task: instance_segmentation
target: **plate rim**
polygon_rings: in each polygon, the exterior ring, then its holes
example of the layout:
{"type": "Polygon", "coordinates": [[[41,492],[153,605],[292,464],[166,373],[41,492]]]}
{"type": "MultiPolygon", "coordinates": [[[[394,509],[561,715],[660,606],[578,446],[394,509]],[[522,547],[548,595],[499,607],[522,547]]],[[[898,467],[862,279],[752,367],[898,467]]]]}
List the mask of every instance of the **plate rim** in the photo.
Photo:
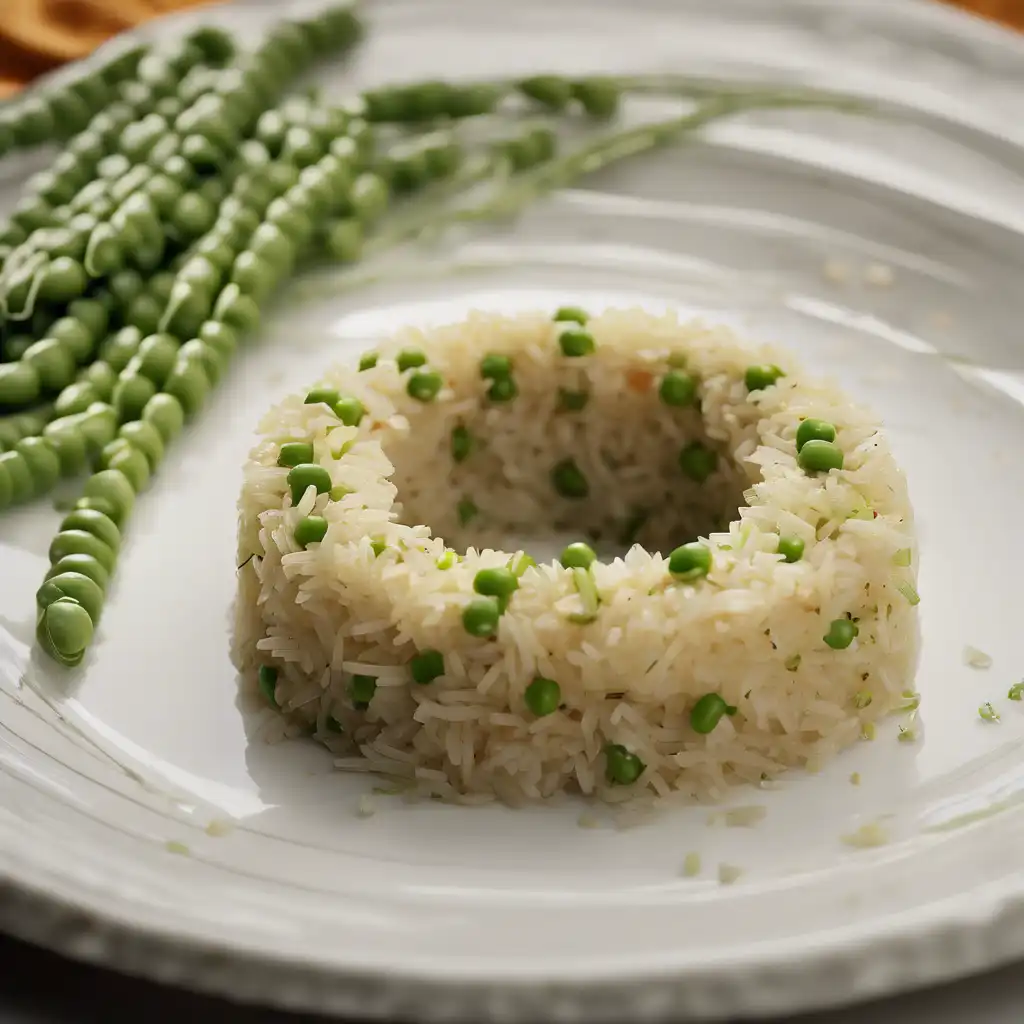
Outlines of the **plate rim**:
{"type": "MultiPolygon", "coordinates": [[[[243,949],[209,937],[203,939],[179,929],[132,922],[91,901],[53,894],[25,868],[7,863],[0,866],[0,928],[12,936],[83,963],[248,1004],[374,1020],[473,1021],[607,1021],[624,1019],[658,1022],[760,1017],[766,1013],[820,1010],[929,986],[1013,962],[1024,947],[1024,876],[1013,889],[1006,885],[991,906],[980,908],[952,898],[909,912],[900,925],[866,944],[856,928],[842,940],[785,963],[777,957],[752,965],[726,959],[694,969],[679,964],[644,976],[537,985],[498,979],[439,979],[400,969],[389,973],[325,964],[302,964],[273,953],[243,949]],[[798,979],[801,998],[795,1003],[790,992],[798,979]],[[813,988],[805,983],[812,973],[821,978],[813,988]],[[737,986],[734,972],[744,971],[744,983],[737,986]]],[[[1024,36],[967,11],[924,0],[772,0],[774,5],[827,10],[831,15],[876,10],[967,42],[978,41],[1024,61],[1024,36]]],[[[52,69],[0,104],[1,108],[91,66],[132,42],[149,40],[171,25],[186,28],[228,8],[271,8],[274,0],[223,0],[210,6],[167,13],[109,39],[86,58],[52,69]]],[[[410,6],[409,0],[372,0],[375,7],[410,6]]],[[[615,6],[619,0],[587,0],[594,5],[615,6]]],[[[724,0],[723,6],[749,4],[751,0],[724,0]]]]}

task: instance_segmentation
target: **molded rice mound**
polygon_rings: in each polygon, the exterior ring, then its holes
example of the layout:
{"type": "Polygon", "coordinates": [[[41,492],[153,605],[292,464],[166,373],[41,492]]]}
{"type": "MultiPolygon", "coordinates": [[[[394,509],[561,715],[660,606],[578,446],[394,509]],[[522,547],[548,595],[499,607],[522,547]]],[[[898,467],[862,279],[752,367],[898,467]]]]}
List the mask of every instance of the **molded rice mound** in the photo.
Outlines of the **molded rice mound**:
{"type": "Polygon", "coordinates": [[[266,414],[245,472],[240,508],[236,657],[247,687],[256,692],[258,669],[264,666],[263,693],[289,736],[311,732],[335,752],[340,769],[382,772],[428,793],[468,802],[497,798],[515,804],[569,790],[615,801],[651,794],[716,799],[734,782],[758,783],[793,765],[818,766],[903,702],[917,658],[916,545],[906,485],[878,421],[827,382],[810,379],[784,351],[744,344],[726,329],[632,310],[608,311],[585,324],[597,347],[582,357],[565,356],[558,338],[577,324],[556,323],[544,312],[508,318],[474,313],[466,322],[427,331],[407,329],[380,345],[373,368],[333,367],[321,383],[360,400],[367,411],[358,426],[344,426],[330,406],[293,396],[266,414]],[[522,574],[491,639],[470,635],[462,621],[479,569],[509,566],[522,574]],[[843,469],[808,473],[797,459],[796,432],[806,417],[833,423],[843,469]],[[308,441],[333,485],[328,493],[309,486],[294,506],[279,449],[285,441],[308,441]],[[588,571],[565,569],[555,559],[531,568],[520,552],[548,552],[570,540],[587,540],[602,556],[588,571]],[[669,552],[700,536],[711,551],[707,576],[684,581],[669,573],[669,552]],[[504,402],[481,372],[481,359],[492,352],[510,357],[515,395],[504,402]],[[694,731],[690,712],[707,693],[718,693],[733,709],[707,734],[694,731]],[[661,400],[661,381],[673,366],[697,382],[696,400],[683,408],[661,400]],[[538,718],[523,695],[537,676],[558,682],[559,708],[538,718]],[[636,754],[644,770],[632,785],[610,779],[609,744],[636,754]],[[445,385],[432,401],[419,401],[406,391],[414,373],[440,372],[445,385]],[[443,674],[429,683],[413,681],[414,657],[429,650],[443,656],[443,674]],[[304,548],[295,541],[296,522],[313,513],[328,521],[324,538],[304,548]],[[570,460],[586,483],[586,496],[559,493],[556,468],[570,460]],[[776,384],[748,392],[746,369],[772,363],[785,371],[776,384]],[[857,636],[842,650],[824,641],[835,620],[855,624],[857,636]],[[352,677],[373,677],[377,685],[368,706],[352,699],[352,677]],[[409,348],[426,354],[426,366],[399,371],[395,357],[409,348]],[[804,542],[802,558],[787,563],[778,552],[780,536],[804,542]],[[452,443],[465,430],[471,445],[452,443]]]}

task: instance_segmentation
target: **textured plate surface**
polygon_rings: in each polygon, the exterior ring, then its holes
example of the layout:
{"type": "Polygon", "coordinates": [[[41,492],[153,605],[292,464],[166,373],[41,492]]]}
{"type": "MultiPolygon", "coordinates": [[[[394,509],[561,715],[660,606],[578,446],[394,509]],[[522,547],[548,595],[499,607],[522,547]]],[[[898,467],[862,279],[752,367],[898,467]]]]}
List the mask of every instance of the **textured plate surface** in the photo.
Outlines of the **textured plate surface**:
{"type": "MultiPolygon", "coordinates": [[[[371,36],[353,64],[324,78],[328,91],[399,78],[522,72],[530,69],[668,71],[810,83],[900,100],[902,116],[882,122],[818,113],[763,115],[716,126],[700,140],[613,171],[536,208],[513,228],[489,229],[434,250],[409,253],[386,277],[360,288],[292,289],[139,503],[97,644],[81,671],[57,672],[32,650],[33,600],[57,514],[45,506],[6,516],[0,526],[0,921],[11,930],[69,953],[168,980],[279,1005],[417,1019],[688,1020],[819,1006],[950,977],[1024,954],[1024,706],[1004,699],[1022,673],[1017,592],[1024,561],[1017,525],[1024,492],[1017,456],[1024,437],[1024,354],[1019,343],[1024,267],[1024,132],[1018,127],[1024,51],[1018,40],[952,12],[907,0],[520,1],[382,0],[370,8],[371,36]],[[263,743],[260,714],[238,705],[227,643],[238,475],[258,415],[282,394],[303,387],[323,365],[402,323],[453,320],[475,305],[508,311],[567,302],[688,308],[790,346],[883,414],[909,478],[922,534],[924,652],[917,686],[924,695],[917,743],[897,743],[895,722],[815,776],[794,775],[772,791],[735,793],[735,804],[764,804],[768,816],[753,830],[709,824],[707,809],[684,809],[635,828],[580,828],[578,804],[520,811],[414,806],[376,795],[372,818],[354,814],[368,783],[332,774],[328,756],[308,745],[263,743]],[[857,850],[840,839],[877,822],[890,842],[857,850]],[[993,656],[987,671],[963,663],[967,643],[993,656]],[[991,699],[1003,714],[999,725],[980,721],[977,706],[991,699]],[[702,876],[680,876],[687,852],[702,854],[702,876]],[[735,885],[717,883],[719,862],[743,868],[735,885]]],[[[250,33],[272,18],[272,3],[238,3],[215,16],[250,33]]],[[[0,202],[9,206],[32,161],[0,163],[0,202]]],[[[191,22],[180,17],[149,28],[159,36],[191,22]]]]}

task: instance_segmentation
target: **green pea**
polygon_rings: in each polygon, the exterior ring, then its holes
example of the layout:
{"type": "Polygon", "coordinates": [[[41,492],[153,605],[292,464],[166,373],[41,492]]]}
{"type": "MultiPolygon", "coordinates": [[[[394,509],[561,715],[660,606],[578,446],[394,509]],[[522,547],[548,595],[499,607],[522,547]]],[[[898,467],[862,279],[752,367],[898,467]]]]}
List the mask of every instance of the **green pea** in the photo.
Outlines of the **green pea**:
{"type": "Polygon", "coordinates": [[[279,282],[279,272],[272,266],[255,253],[250,251],[243,251],[236,257],[231,274],[231,282],[237,285],[240,291],[258,303],[267,298],[279,282]]]}
{"type": "Polygon", "coordinates": [[[223,322],[230,326],[242,331],[252,330],[258,325],[260,317],[259,308],[252,298],[242,294],[237,284],[228,284],[221,292],[215,305],[213,313],[214,318],[223,322]]]}
{"type": "Polygon", "coordinates": [[[87,611],[77,602],[69,598],[64,598],[49,605],[40,616],[37,628],[37,637],[43,649],[66,667],[74,667],[80,663],[93,636],[94,625],[87,611]]]}
{"type": "Polygon", "coordinates": [[[97,452],[113,439],[117,428],[118,420],[116,411],[112,406],[101,402],[91,404],[84,414],[80,414],[79,429],[90,447],[97,452]]]}
{"type": "Polygon", "coordinates": [[[72,381],[75,370],[75,363],[72,356],[58,340],[50,338],[44,338],[30,346],[22,358],[22,363],[30,367],[36,372],[41,387],[46,390],[53,391],[62,389],[72,381]]]}
{"type": "Polygon", "coordinates": [[[794,563],[798,561],[802,558],[805,547],[804,541],[797,537],[791,536],[784,536],[779,539],[777,550],[779,554],[783,556],[783,560],[788,563],[794,563]]]}
{"type": "Polygon", "coordinates": [[[429,684],[445,674],[444,656],[440,651],[433,649],[427,649],[414,656],[410,662],[410,669],[413,680],[418,684],[423,685],[429,684]]]}
{"type": "Polygon", "coordinates": [[[165,305],[152,295],[143,292],[135,298],[130,305],[124,318],[128,326],[136,327],[142,337],[159,331],[165,305]]]}
{"type": "Polygon", "coordinates": [[[400,373],[408,369],[421,367],[426,364],[427,360],[425,353],[417,349],[404,349],[399,352],[396,357],[396,362],[397,368],[400,373]]]}
{"type": "Polygon", "coordinates": [[[26,437],[17,442],[14,450],[23,457],[29,469],[32,478],[34,495],[46,494],[53,488],[60,476],[61,470],[60,460],[53,446],[48,440],[38,437],[26,437]]]}
{"type": "Polygon", "coordinates": [[[588,544],[581,542],[574,542],[566,547],[562,552],[560,558],[561,565],[566,568],[576,568],[589,569],[597,558],[595,551],[588,544]]]}
{"type": "Polygon", "coordinates": [[[831,648],[835,650],[844,650],[850,646],[859,633],[859,627],[852,620],[845,618],[832,620],[827,633],[823,637],[824,642],[831,648]]]}
{"type": "Polygon", "coordinates": [[[227,360],[235,351],[238,343],[237,332],[226,324],[216,320],[208,320],[200,328],[198,334],[199,339],[209,345],[217,351],[227,360]]]}
{"type": "Polygon", "coordinates": [[[473,437],[465,426],[458,425],[452,429],[450,448],[453,461],[460,464],[471,454],[474,444],[473,437]]]}
{"type": "Polygon", "coordinates": [[[606,765],[605,772],[606,780],[613,785],[629,785],[635,783],[643,773],[646,767],[639,757],[620,744],[607,744],[604,750],[606,765]]]}
{"type": "Polygon", "coordinates": [[[88,284],[88,278],[82,264],[69,256],[58,256],[49,263],[44,272],[39,286],[38,297],[44,301],[57,302],[67,302],[83,294],[88,284]]]}
{"type": "Polygon", "coordinates": [[[505,377],[494,380],[487,389],[487,396],[489,400],[495,403],[506,403],[514,400],[519,394],[518,387],[512,377],[505,377]]]}
{"type": "Polygon", "coordinates": [[[673,371],[666,374],[662,379],[659,391],[660,398],[664,404],[675,407],[684,407],[692,405],[696,397],[696,380],[687,374],[673,371]]]}
{"type": "Polygon", "coordinates": [[[480,378],[494,380],[506,378],[512,373],[512,361],[510,357],[504,354],[490,353],[483,357],[480,364],[480,378]]]}
{"type": "Polygon", "coordinates": [[[108,513],[119,529],[123,529],[124,523],[134,507],[135,493],[127,477],[118,470],[108,469],[93,474],[86,482],[83,489],[83,495],[88,498],[102,499],[110,504],[108,513]]]}
{"type": "Polygon", "coordinates": [[[579,411],[585,408],[589,400],[589,394],[586,390],[578,391],[574,391],[562,388],[558,388],[558,392],[557,407],[558,411],[568,412],[579,411]]]}
{"type": "Polygon", "coordinates": [[[807,473],[824,472],[843,469],[844,461],[843,451],[834,443],[827,441],[814,439],[806,442],[801,449],[798,456],[798,463],[807,473]]]}
{"type": "Polygon", "coordinates": [[[295,248],[293,243],[282,229],[272,223],[261,223],[252,234],[249,244],[249,249],[270,264],[282,271],[290,267],[295,258],[295,248]]]}
{"type": "Polygon", "coordinates": [[[69,353],[76,362],[85,362],[92,353],[100,332],[94,334],[85,323],[72,316],[66,316],[58,319],[47,328],[47,336],[59,342],[69,353]]]}
{"type": "Polygon", "coordinates": [[[737,714],[737,708],[730,705],[717,693],[709,693],[704,695],[695,702],[690,714],[690,724],[694,731],[700,734],[708,734],[712,732],[724,716],[731,716],[737,714]]]}
{"type": "Polygon", "coordinates": [[[500,617],[500,610],[498,601],[490,597],[478,597],[470,600],[463,610],[462,615],[462,623],[466,632],[473,636],[480,638],[489,638],[496,633],[500,617]]]}
{"type": "Polygon", "coordinates": [[[195,170],[203,172],[213,172],[220,168],[226,161],[226,153],[211,140],[199,134],[189,134],[182,138],[179,149],[181,154],[195,170]]]}
{"type": "Polygon", "coordinates": [[[354,182],[349,194],[349,199],[354,216],[364,223],[371,223],[379,219],[386,209],[389,201],[389,189],[386,181],[380,175],[369,173],[359,174],[354,182]]]}
{"type": "Polygon", "coordinates": [[[474,590],[481,595],[497,598],[505,604],[519,587],[518,577],[509,569],[505,567],[499,567],[479,570],[474,577],[474,590]]]}
{"type": "Polygon", "coordinates": [[[163,384],[167,376],[171,371],[178,356],[179,346],[176,339],[168,334],[161,333],[147,336],[139,345],[137,354],[132,364],[139,374],[147,378],[158,387],[163,384]]]}
{"type": "Polygon", "coordinates": [[[156,386],[150,378],[138,373],[131,374],[126,369],[113,390],[112,403],[121,422],[138,419],[147,403],[155,394],[157,390],[156,386]]]}
{"type": "Polygon", "coordinates": [[[25,334],[21,335],[12,335],[3,340],[3,360],[9,362],[18,362],[29,348],[36,340],[33,334],[25,334]]]}
{"type": "Polygon", "coordinates": [[[75,509],[62,520],[59,530],[81,530],[92,534],[104,543],[115,553],[119,551],[121,543],[120,531],[110,517],[95,509],[75,509]]]}
{"type": "Polygon", "coordinates": [[[314,164],[323,156],[325,151],[324,146],[316,135],[308,129],[299,125],[293,125],[287,129],[281,147],[281,158],[300,167],[306,167],[314,164]]]}
{"type": "Polygon", "coordinates": [[[85,608],[94,625],[100,620],[104,599],[104,590],[88,576],[72,572],[51,575],[42,585],[36,593],[37,607],[42,611],[60,598],[70,598],[85,608]]]}
{"type": "Polygon", "coordinates": [[[278,678],[278,672],[277,668],[267,665],[261,665],[258,671],[257,678],[258,686],[261,692],[269,703],[277,707],[276,690],[278,678]]]}
{"type": "Polygon", "coordinates": [[[116,559],[116,554],[111,548],[91,533],[83,530],[66,530],[57,534],[51,543],[49,551],[50,562],[54,564],[67,555],[76,554],[85,554],[97,560],[108,573],[112,572],[116,559]]]}
{"type": "Polygon", "coordinates": [[[561,692],[559,684],[553,680],[542,677],[536,677],[526,688],[524,694],[524,701],[529,711],[536,717],[544,717],[553,713],[558,709],[561,701],[561,692]]]}
{"type": "Polygon", "coordinates": [[[350,681],[349,690],[355,710],[366,710],[374,697],[377,686],[377,681],[375,677],[366,675],[354,675],[350,681]]]}
{"type": "Polygon", "coordinates": [[[90,555],[79,553],[74,553],[63,557],[52,565],[46,574],[46,579],[65,573],[76,573],[87,577],[95,582],[100,589],[105,592],[109,586],[110,574],[99,561],[90,555]]]}
{"type": "Polygon", "coordinates": [[[497,87],[485,84],[477,85],[452,87],[449,92],[446,112],[450,117],[459,119],[493,112],[501,97],[501,92],[497,87]]]}
{"type": "Polygon", "coordinates": [[[709,448],[699,441],[693,441],[684,446],[679,455],[678,460],[680,468],[686,476],[698,483],[703,483],[717,470],[718,458],[717,452],[709,448]]]}
{"type": "Polygon", "coordinates": [[[31,498],[35,493],[34,481],[27,460],[21,452],[13,450],[0,454],[0,473],[5,473],[10,483],[11,496],[10,501],[15,504],[19,504],[31,498]]]}
{"type": "Polygon", "coordinates": [[[798,427],[796,437],[796,447],[798,454],[807,442],[813,440],[819,440],[829,442],[834,442],[836,435],[836,429],[834,425],[825,421],[811,418],[803,420],[798,427]]]}
{"type": "Polygon", "coordinates": [[[333,407],[336,414],[345,426],[357,426],[365,415],[365,408],[359,400],[351,396],[343,396],[336,401],[333,407]]]}
{"type": "Polygon", "coordinates": [[[314,453],[313,444],[305,442],[287,442],[281,445],[277,466],[293,468],[300,465],[312,463],[314,453]]]}
{"type": "Polygon", "coordinates": [[[378,353],[374,352],[369,352],[363,354],[360,358],[358,366],[359,372],[363,372],[376,367],[379,357],[378,353]]]}
{"type": "Polygon", "coordinates": [[[37,370],[26,362],[0,364],[0,406],[22,407],[29,404],[38,398],[41,390],[40,378],[37,370]]]}
{"type": "Polygon", "coordinates": [[[312,515],[303,518],[296,524],[294,535],[296,543],[305,549],[309,544],[321,542],[326,534],[328,527],[327,521],[321,516],[312,515]]]}
{"type": "Polygon", "coordinates": [[[178,360],[164,384],[164,391],[178,400],[187,417],[192,417],[199,411],[208,394],[210,385],[204,368],[196,362],[184,360],[178,360]]]}
{"type": "Polygon", "coordinates": [[[103,302],[94,298],[88,299],[79,298],[71,302],[68,307],[69,318],[85,327],[93,341],[102,337],[108,328],[109,320],[109,313],[103,302]]]}
{"type": "Polygon", "coordinates": [[[784,374],[780,368],[774,365],[753,365],[746,369],[744,377],[746,387],[749,392],[762,390],[776,383],[784,374]]]}
{"type": "Polygon", "coordinates": [[[406,390],[410,396],[418,401],[425,403],[433,401],[441,390],[444,383],[442,376],[435,371],[415,371],[408,379],[406,390]]]}
{"type": "Polygon", "coordinates": [[[123,328],[106,340],[101,347],[99,355],[102,360],[119,373],[124,370],[141,346],[143,335],[139,328],[133,325],[123,328]]]}
{"type": "Polygon", "coordinates": [[[552,110],[559,111],[564,109],[572,97],[573,89],[569,81],[559,76],[553,75],[539,75],[524,79],[517,84],[517,88],[523,95],[552,110]]]}
{"type": "Polygon", "coordinates": [[[620,88],[612,81],[601,78],[590,78],[577,81],[572,87],[572,93],[589,116],[597,118],[609,118],[615,115],[618,111],[620,99],[620,88]]]}
{"type": "Polygon", "coordinates": [[[28,195],[19,200],[10,215],[11,221],[26,232],[30,232],[40,228],[52,226],[53,221],[52,208],[42,197],[28,195]]]}
{"type": "Polygon", "coordinates": [[[329,472],[322,466],[312,463],[303,463],[292,468],[287,476],[287,481],[291,490],[292,504],[297,505],[304,495],[309,487],[313,486],[318,494],[327,493],[331,487],[331,480],[329,472]]]}
{"type": "Polygon", "coordinates": [[[147,402],[142,412],[141,421],[153,425],[166,445],[180,434],[184,424],[185,415],[180,401],[170,394],[158,393],[147,402]]]}
{"type": "Polygon", "coordinates": [[[100,359],[83,368],[79,374],[79,382],[90,386],[94,389],[97,401],[108,402],[118,379],[118,374],[110,365],[100,359]]]}
{"type": "Polygon", "coordinates": [[[165,218],[171,215],[184,194],[184,189],[180,183],[173,178],[163,173],[158,173],[145,184],[144,188],[145,192],[160,215],[165,218]]]}
{"type": "Polygon", "coordinates": [[[589,315],[586,311],[579,307],[571,306],[564,306],[558,308],[553,317],[554,322],[574,322],[582,326],[586,324],[589,319],[589,315]]]}
{"type": "Polygon", "coordinates": [[[551,472],[551,481],[556,492],[563,498],[574,500],[585,499],[589,494],[589,484],[585,476],[579,468],[574,459],[566,458],[555,465],[551,472]]]}
{"type": "Polygon", "coordinates": [[[564,356],[575,358],[582,357],[592,354],[595,350],[596,346],[592,335],[588,332],[580,330],[570,330],[562,332],[559,338],[559,345],[564,356]]]}
{"type": "Polygon", "coordinates": [[[225,364],[224,360],[214,348],[197,338],[193,338],[182,345],[179,351],[178,362],[194,363],[200,366],[205,373],[211,387],[216,385],[222,376],[225,364]]]}
{"type": "Polygon", "coordinates": [[[139,419],[134,421],[124,423],[119,430],[119,437],[128,442],[146,458],[150,472],[154,472],[162,461],[165,453],[165,447],[163,439],[159,431],[154,425],[143,420],[139,419]]]}
{"type": "Polygon", "coordinates": [[[707,545],[699,542],[690,542],[674,549],[669,556],[669,570],[672,576],[678,580],[690,582],[708,575],[712,565],[712,557],[711,552],[707,545]]]}
{"type": "Polygon", "coordinates": [[[108,287],[117,304],[123,307],[128,305],[143,292],[145,284],[140,273],[132,268],[119,271],[111,276],[108,282],[108,287]]]}
{"type": "Polygon", "coordinates": [[[123,473],[136,492],[141,491],[149,480],[150,470],[146,456],[123,438],[116,438],[101,450],[99,461],[100,469],[115,469],[123,473]]]}
{"type": "Polygon", "coordinates": [[[347,218],[334,223],[328,233],[325,242],[328,253],[337,261],[349,263],[358,261],[362,254],[363,232],[360,221],[354,218],[347,218]]]}
{"type": "Polygon", "coordinates": [[[171,225],[185,238],[194,238],[206,232],[213,226],[217,213],[215,205],[197,192],[185,192],[176,203],[169,219],[171,225]]]}

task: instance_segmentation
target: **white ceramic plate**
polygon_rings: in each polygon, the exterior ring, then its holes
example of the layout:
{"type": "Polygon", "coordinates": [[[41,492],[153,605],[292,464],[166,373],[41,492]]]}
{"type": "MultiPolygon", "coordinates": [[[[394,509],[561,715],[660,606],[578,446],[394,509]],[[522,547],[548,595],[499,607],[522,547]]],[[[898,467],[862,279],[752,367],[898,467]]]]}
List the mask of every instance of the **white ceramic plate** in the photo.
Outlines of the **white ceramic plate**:
{"type": "MultiPolygon", "coordinates": [[[[1019,126],[1024,44],[984,24],[911,0],[633,0],[482,2],[383,0],[371,6],[371,34],[344,83],[533,70],[666,70],[811,83],[900,99],[906,116],[887,122],[814,114],[765,115],[715,127],[701,140],[601,176],[533,211],[517,226],[409,258],[415,273],[302,304],[284,301],[140,501],[94,653],[79,672],[56,671],[33,651],[33,598],[57,516],[49,507],[21,510],[0,520],[0,915],[6,928],[79,957],[247,999],[321,1010],[439,1020],[685,1020],[820,1006],[951,977],[1024,953],[1024,707],[1004,698],[1024,672],[1018,596],[1024,561],[1018,525],[1024,490],[1018,458],[1023,435],[1024,132],[1019,126]],[[401,323],[453,319],[473,305],[506,310],[568,302],[689,307],[790,345],[883,413],[910,479],[923,541],[922,738],[899,744],[895,723],[815,776],[792,775],[776,791],[735,793],[735,804],[764,804],[768,817],[753,830],[709,825],[707,809],[680,810],[636,829],[580,828],[578,805],[516,811],[411,805],[379,795],[372,818],[354,814],[368,783],[333,774],[328,755],[305,743],[265,744],[258,714],[239,706],[226,646],[238,474],[258,415],[276,398],[307,383],[326,362],[401,323]],[[864,851],[839,839],[878,821],[892,841],[864,851]],[[963,664],[967,643],[993,656],[988,671],[963,664]],[[691,849],[704,858],[701,877],[682,878],[681,863],[691,849]],[[718,884],[720,861],[744,869],[735,885],[718,884]],[[1002,723],[980,721],[977,706],[993,700],[1002,723]]],[[[273,5],[246,3],[218,11],[218,18],[252,32],[271,18],[273,5]]],[[[30,160],[0,165],[4,203],[12,201],[30,160]]],[[[181,17],[147,30],[157,36],[190,23],[181,17]]]]}

